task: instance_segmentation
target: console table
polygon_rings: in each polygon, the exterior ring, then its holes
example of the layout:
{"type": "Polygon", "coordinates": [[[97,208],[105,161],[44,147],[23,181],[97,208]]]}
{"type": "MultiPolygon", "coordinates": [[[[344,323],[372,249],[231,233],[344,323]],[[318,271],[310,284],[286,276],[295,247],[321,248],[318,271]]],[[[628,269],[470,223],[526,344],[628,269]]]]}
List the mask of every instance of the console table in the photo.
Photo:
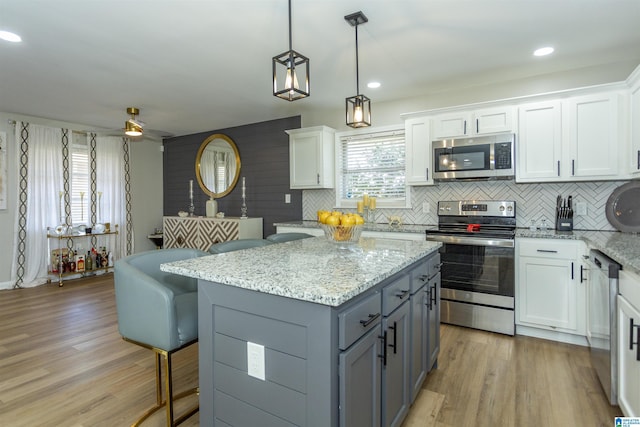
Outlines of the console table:
{"type": "Polygon", "coordinates": [[[263,239],[263,218],[247,218],[231,217],[225,218],[191,217],[165,216],[163,220],[163,248],[193,248],[207,251],[213,244],[231,240],[250,238],[263,239]]]}

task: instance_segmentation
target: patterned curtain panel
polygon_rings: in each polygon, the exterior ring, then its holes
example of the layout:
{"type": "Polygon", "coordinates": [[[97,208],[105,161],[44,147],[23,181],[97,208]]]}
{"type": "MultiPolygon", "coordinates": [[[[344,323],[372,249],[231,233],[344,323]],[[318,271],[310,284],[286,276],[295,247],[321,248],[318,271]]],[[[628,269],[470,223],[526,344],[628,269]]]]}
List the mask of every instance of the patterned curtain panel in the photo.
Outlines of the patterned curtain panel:
{"type": "Polygon", "coordinates": [[[12,264],[14,287],[31,286],[44,283],[47,278],[48,251],[47,228],[58,225],[61,199],[60,195],[63,190],[63,170],[62,129],[54,128],[19,122],[16,127],[16,140],[19,146],[17,163],[19,171],[18,188],[18,200],[16,220],[16,249],[12,264]]]}

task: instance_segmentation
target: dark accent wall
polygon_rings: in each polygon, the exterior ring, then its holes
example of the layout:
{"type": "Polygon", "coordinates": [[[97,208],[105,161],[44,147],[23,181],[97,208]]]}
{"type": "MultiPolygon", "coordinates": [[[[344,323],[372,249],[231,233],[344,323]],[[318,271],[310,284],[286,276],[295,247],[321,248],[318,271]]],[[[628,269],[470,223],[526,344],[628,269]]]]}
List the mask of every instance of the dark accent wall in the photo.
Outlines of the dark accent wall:
{"type": "Polygon", "coordinates": [[[195,215],[205,216],[205,206],[208,196],[200,189],[195,174],[195,158],[201,143],[210,135],[220,133],[228,135],[237,145],[241,160],[240,179],[231,193],[218,200],[218,210],[231,217],[239,217],[242,200],[242,177],[246,177],[246,201],[249,217],[263,217],[264,237],[275,232],[274,222],[302,219],[302,191],[289,189],[289,151],[288,136],[284,130],[301,128],[301,116],[295,116],[287,118],[171,138],[164,140],[163,173],[164,194],[163,212],[164,216],[176,216],[178,211],[189,211],[189,180],[193,180],[195,215]],[[291,203],[285,205],[285,194],[291,194],[291,203]]]}

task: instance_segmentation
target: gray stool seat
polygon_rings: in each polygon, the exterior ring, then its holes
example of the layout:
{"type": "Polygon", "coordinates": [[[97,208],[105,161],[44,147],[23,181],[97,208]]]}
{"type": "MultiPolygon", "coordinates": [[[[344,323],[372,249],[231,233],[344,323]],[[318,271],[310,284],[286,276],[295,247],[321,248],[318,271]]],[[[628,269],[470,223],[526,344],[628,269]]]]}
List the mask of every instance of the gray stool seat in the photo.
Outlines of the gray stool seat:
{"type": "Polygon", "coordinates": [[[308,238],[315,237],[311,235],[306,233],[298,232],[289,232],[287,233],[280,233],[272,234],[266,237],[266,240],[276,243],[286,242],[296,240],[308,238]]]}
{"type": "Polygon", "coordinates": [[[175,248],[154,250],[131,255],[117,261],[114,266],[114,281],[119,332],[126,341],[154,350],[156,362],[156,404],[138,419],[133,425],[137,426],[159,409],[166,408],[167,425],[172,426],[178,424],[199,410],[197,405],[175,420],[173,416],[173,401],[197,392],[197,387],[174,396],[173,391],[171,369],[171,357],[173,353],[198,341],[197,279],[160,271],[160,265],[164,263],[210,255],[206,252],[194,249],[175,248]],[[162,386],[162,355],[165,360],[165,390],[163,399],[162,386]]]}
{"type": "Polygon", "coordinates": [[[236,240],[232,240],[215,244],[209,248],[209,252],[213,254],[217,254],[252,248],[257,247],[266,246],[274,243],[264,239],[240,239],[236,240]]]}

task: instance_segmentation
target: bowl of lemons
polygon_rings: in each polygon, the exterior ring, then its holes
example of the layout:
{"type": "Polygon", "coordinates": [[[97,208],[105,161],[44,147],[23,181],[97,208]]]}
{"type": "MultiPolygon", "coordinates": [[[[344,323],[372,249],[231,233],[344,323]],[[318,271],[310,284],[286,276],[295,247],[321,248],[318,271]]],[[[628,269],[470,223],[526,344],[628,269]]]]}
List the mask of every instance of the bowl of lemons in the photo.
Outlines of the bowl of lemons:
{"type": "Polygon", "coordinates": [[[318,221],[321,228],[324,232],[326,239],[335,243],[356,243],[360,238],[365,220],[358,214],[352,213],[344,213],[337,211],[318,211],[318,221]]]}

